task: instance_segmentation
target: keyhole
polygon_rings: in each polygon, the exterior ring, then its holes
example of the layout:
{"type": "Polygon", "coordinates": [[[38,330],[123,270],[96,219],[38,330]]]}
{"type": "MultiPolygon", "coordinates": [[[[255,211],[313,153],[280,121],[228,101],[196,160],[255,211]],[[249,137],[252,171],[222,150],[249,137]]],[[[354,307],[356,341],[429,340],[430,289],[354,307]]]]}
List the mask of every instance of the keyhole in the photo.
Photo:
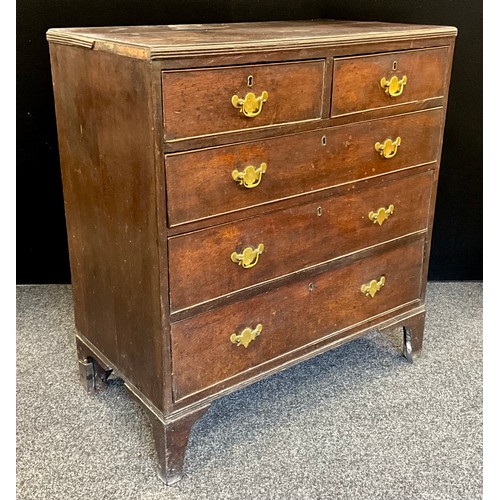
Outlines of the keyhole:
{"type": "Polygon", "coordinates": [[[327,142],[327,137],[325,136],[323,136],[321,140],[323,146],[326,146],[327,142]]]}
{"type": "Polygon", "coordinates": [[[317,216],[321,216],[322,214],[322,207],[320,206],[318,207],[317,208],[317,216]]]}
{"type": "Polygon", "coordinates": [[[309,292],[312,292],[316,287],[317,286],[313,283],[310,283],[308,286],[309,292]]]}
{"type": "Polygon", "coordinates": [[[393,71],[396,71],[397,69],[397,61],[393,61],[392,68],[393,71]]]}
{"type": "Polygon", "coordinates": [[[254,78],[253,75],[249,75],[247,79],[247,81],[248,87],[252,87],[253,86],[253,82],[254,78]]]}

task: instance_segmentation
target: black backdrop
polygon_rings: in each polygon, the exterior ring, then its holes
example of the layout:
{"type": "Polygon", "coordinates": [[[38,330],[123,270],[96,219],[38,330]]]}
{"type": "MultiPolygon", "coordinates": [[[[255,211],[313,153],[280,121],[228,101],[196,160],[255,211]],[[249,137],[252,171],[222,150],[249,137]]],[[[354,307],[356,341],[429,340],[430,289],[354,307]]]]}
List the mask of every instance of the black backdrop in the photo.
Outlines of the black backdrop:
{"type": "Polygon", "coordinates": [[[62,189],[60,174],[48,48],[45,38],[46,29],[53,27],[258,21],[321,18],[454,25],[459,31],[455,53],[436,210],[429,277],[436,280],[482,280],[482,3],[463,0],[286,0],[232,0],[118,0],[113,1],[91,0],[18,0],[17,5],[17,283],[70,283],[70,277],[62,189]]]}

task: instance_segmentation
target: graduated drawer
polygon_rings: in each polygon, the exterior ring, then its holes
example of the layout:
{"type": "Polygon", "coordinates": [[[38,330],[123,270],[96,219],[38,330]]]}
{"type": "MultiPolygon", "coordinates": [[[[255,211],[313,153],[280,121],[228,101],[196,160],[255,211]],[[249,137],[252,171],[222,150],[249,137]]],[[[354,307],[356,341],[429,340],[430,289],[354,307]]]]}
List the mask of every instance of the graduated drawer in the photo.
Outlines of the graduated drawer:
{"type": "MultiPolygon", "coordinates": [[[[172,324],[171,329],[174,398],[178,400],[219,383],[266,362],[349,327],[420,298],[423,254],[424,243],[421,239],[394,249],[381,251],[373,256],[273,290],[244,301],[227,306],[172,324]]],[[[232,385],[228,380],[224,386],[232,385]]]]}
{"type": "Polygon", "coordinates": [[[164,128],[166,141],[171,140],[207,135],[290,122],[295,122],[321,118],[322,108],[325,65],[325,60],[283,63],[172,71],[163,71],[162,76],[164,128]],[[235,96],[242,99],[247,98],[244,111],[241,106],[235,107],[232,101],[235,96]],[[263,92],[267,93],[265,101],[252,104],[249,94],[253,94],[256,98],[263,97],[263,92]]]}
{"type": "Polygon", "coordinates": [[[393,117],[241,144],[165,156],[168,212],[168,224],[172,226],[274,201],[420,164],[435,161],[438,156],[442,118],[442,107],[430,110],[411,113],[393,117]],[[374,146],[388,139],[396,141],[399,136],[401,143],[393,157],[385,158],[374,146]]]}
{"type": "Polygon", "coordinates": [[[443,96],[445,92],[445,85],[447,72],[448,50],[447,46],[429,49],[404,51],[362,56],[336,58],[334,62],[332,103],[331,114],[333,116],[366,110],[399,105],[443,96]],[[390,86],[391,79],[395,79],[390,86]]]}
{"type": "Polygon", "coordinates": [[[368,189],[359,189],[338,197],[330,197],[244,220],[168,238],[171,312],[188,308],[192,306],[338,257],[351,252],[426,228],[433,175],[432,170],[417,175],[386,183],[381,183],[368,189]],[[379,209],[385,210],[385,222],[383,213],[377,218],[373,215],[378,213],[379,209]]]}

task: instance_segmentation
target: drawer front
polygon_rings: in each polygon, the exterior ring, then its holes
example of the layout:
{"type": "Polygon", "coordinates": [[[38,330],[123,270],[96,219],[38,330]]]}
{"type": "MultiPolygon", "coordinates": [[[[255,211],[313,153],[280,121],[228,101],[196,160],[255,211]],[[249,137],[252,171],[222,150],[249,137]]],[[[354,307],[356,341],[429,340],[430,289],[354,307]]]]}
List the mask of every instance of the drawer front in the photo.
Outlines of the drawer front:
{"type": "Polygon", "coordinates": [[[433,175],[432,170],[417,175],[359,190],[337,197],[332,197],[240,221],[169,238],[170,299],[172,312],[296,271],[393,238],[426,228],[433,175]],[[383,209],[377,222],[377,216],[379,209],[383,209]]]}
{"type": "Polygon", "coordinates": [[[394,249],[383,251],[371,257],[265,293],[248,300],[240,302],[172,324],[171,328],[174,398],[178,400],[209,387],[300,347],[412,301],[420,297],[423,253],[423,241],[419,240],[394,249]],[[379,292],[373,285],[373,296],[362,286],[370,284],[374,279],[380,288],[379,292]]]}
{"type": "Polygon", "coordinates": [[[359,57],[348,57],[335,59],[334,64],[332,106],[332,116],[366,110],[392,106],[443,96],[445,92],[445,86],[448,56],[448,47],[441,48],[397,52],[359,57]]]}
{"type": "Polygon", "coordinates": [[[406,114],[399,116],[259,141],[166,156],[166,175],[169,225],[172,226],[289,197],[436,160],[438,155],[443,112],[442,107],[430,110],[406,114]],[[393,157],[386,158],[375,149],[375,145],[389,139],[396,141],[398,136],[401,143],[393,157]]]}
{"type": "Polygon", "coordinates": [[[164,125],[166,141],[284,123],[316,119],[321,118],[322,108],[325,66],[325,60],[311,61],[196,70],[165,71],[162,76],[164,125]],[[233,99],[242,101],[233,105],[233,99]],[[253,94],[256,98],[252,100],[249,94],[253,94]],[[264,102],[257,100],[264,96],[264,102]]]}

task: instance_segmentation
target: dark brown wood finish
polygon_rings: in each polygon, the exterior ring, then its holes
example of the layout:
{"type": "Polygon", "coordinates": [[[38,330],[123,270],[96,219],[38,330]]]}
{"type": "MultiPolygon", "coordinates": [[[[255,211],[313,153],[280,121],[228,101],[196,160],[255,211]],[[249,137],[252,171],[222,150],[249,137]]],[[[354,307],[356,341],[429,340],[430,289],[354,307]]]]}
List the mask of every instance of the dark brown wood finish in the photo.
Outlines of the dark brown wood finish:
{"type": "Polygon", "coordinates": [[[239,64],[255,64],[275,62],[308,60],[348,56],[355,54],[364,55],[405,50],[413,50],[421,48],[444,47],[454,43],[455,36],[443,35],[421,39],[392,38],[386,41],[376,40],[365,40],[350,44],[332,45],[321,47],[293,48],[271,48],[265,51],[242,51],[237,53],[200,54],[193,53],[188,56],[153,60],[162,70],[204,68],[226,66],[233,66],[239,64]]]}
{"type": "Polygon", "coordinates": [[[424,330],[425,322],[425,311],[415,311],[415,313],[406,317],[402,322],[379,327],[379,331],[384,334],[389,331],[394,331],[395,329],[402,330],[403,354],[409,362],[412,362],[421,354],[424,330]]]}
{"type": "Polygon", "coordinates": [[[214,399],[355,338],[374,328],[399,328],[404,338],[403,352],[410,361],[421,350],[425,312],[425,286],[455,28],[335,21],[222,24],[218,25],[53,29],[49,33],[72,272],[80,372],[83,386],[91,392],[104,387],[110,370],[120,377],[151,418],[159,463],[159,476],[170,485],[179,480],[190,429],[214,399]],[[265,91],[270,95],[259,116],[244,118],[230,102],[232,96],[265,91]],[[231,171],[266,162],[268,168],[259,186],[248,190],[233,182],[231,171]],[[266,247],[256,266],[245,270],[230,260],[231,253],[262,242],[266,247]],[[380,78],[406,74],[409,81],[400,97],[389,98],[380,86],[380,78]],[[245,348],[231,342],[230,335],[262,323],[262,333],[245,348]],[[384,160],[375,150],[374,143],[402,137],[396,157],[384,160]],[[394,213],[380,226],[368,220],[368,212],[394,204],[394,213]],[[362,294],[360,286],[384,275],[386,283],[373,298],[362,294]]]}
{"type": "Polygon", "coordinates": [[[210,402],[239,390],[269,376],[285,370],[302,362],[315,357],[374,331],[394,331],[398,326],[403,334],[404,325],[408,323],[409,318],[422,312],[424,308],[420,300],[415,300],[395,309],[386,312],[360,324],[353,325],[330,336],[325,337],[316,343],[311,343],[299,349],[287,353],[269,362],[250,369],[225,381],[179,400],[174,406],[180,411],[185,408],[195,408],[202,404],[210,402]],[[213,391],[216,386],[216,392],[213,391]]]}
{"type": "Polygon", "coordinates": [[[323,84],[325,69],[325,60],[314,61],[193,70],[167,71],[163,72],[164,120],[166,140],[213,134],[241,129],[260,127],[276,124],[322,118],[323,84]],[[243,99],[249,92],[259,97],[264,91],[268,93],[268,97],[259,116],[247,117],[230,103],[234,94],[243,99]]]}
{"type": "Polygon", "coordinates": [[[398,106],[392,106],[332,117],[319,120],[310,120],[299,122],[271,125],[273,126],[251,128],[213,135],[182,139],[166,142],[164,148],[165,154],[220,146],[224,146],[251,141],[256,141],[286,135],[310,131],[318,131],[327,128],[365,121],[374,120],[380,118],[390,118],[400,113],[402,114],[417,111],[427,110],[443,106],[444,100],[443,96],[422,101],[403,103],[398,106]]]}
{"type": "Polygon", "coordinates": [[[150,243],[157,240],[157,203],[152,120],[150,71],[147,63],[127,58],[116,59],[113,54],[51,44],[51,58],[70,255],[76,326],[81,335],[90,340],[136,386],[159,408],[163,408],[164,387],[163,366],[165,357],[161,335],[158,248],[150,243]]]}
{"type": "Polygon", "coordinates": [[[421,269],[423,254],[423,239],[379,254],[369,259],[364,259],[331,272],[327,272],[260,295],[254,298],[212,311],[172,325],[172,356],[174,375],[174,395],[176,400],[226,380],[240,372],[258,365],[346,327],[355,324],[419,298],[421,283],[421,269]],[[246,347],[231,343],[230,336],[234,333],[239,334],[246,326],[254,329],[259,323],[263,326],[262,333],[246,347]],[[385,275],[385,285],[373,298],[362,293],[360,287],[374,279],[378,280],[385,275]]]}
{"type": "MultiPolygon", "coordinates": [[[[442,151],[442,146],[445,123],[443,119],[440,135],[440,146],[438,154],[438,168],[435,173],[435,177],[433,185],[433,191],[431,196],[428,225],[429,230],[428,234],[426,252],[424,258],[423,271],[423,281],[427,282],[430,257],[430,249],[433,231],[435,207],[436,203],[439,173],[442,151]]],[[[445,94],[443,114],[446,116],[449,88],[451,80],[452,66],[453,57],[455,46],[455,40],[453,39],[450,43],[448,53],[449,57],[445,79],[445,94]]],[[[426,290],[425,286],[422,292],[422,300],[425,300],[426,290]]]]}
{"type": "Polygon", "coordinates": [[[354,44],[366,42],[416,41],[429,38],[456,35],[457,31],[455,27],[399,24],[395,23],[319,20],[311,21],[284,21],[220,24],[171,25],[157,26],[100,27],[82,28],[55,28],[48,31],[47,36],[48,40],[62,44],[76,45],[100,51],[107,51],[132,57],[152,60],[194,56],[202,54],[237,54],[257,51],[266,52],[275,49],[296,49],[312,47],[328,48],[340,45],[350,47],[354,44]]]}
{"type": "Polygon", "coordinates": [[[98,360],[95,355],[94,352],[77,337],[76,339],[77,353],[80,375],[80,381],[85,390],[90,394],[95,393],[107,387],[107,380],[113,370],[112,366],[105,364],[101,365],[102,361],[98,360]]]}
{"type": "Polygon", "coordinates": [[[189,437],[193,426],[199,418],[203,416],[209,407],[209,404],[199,406],[194,410],[180,415],[173,419],[165,421],[158,415],[150,411],[148,407],[139,400],[150,420],[153,431],[153,435],[157,457],[158,473],[159,478],[166,484],[171,485],[175,483],[181,479],[184,459],[189,437]]]}
{"type": "Polygon", "coordinates": [[[248,207],[243,210],[229,212],[216,216],[174,226],[165,228],[168,236],[171,237],[204,229],[227,223],[251,218],[304,203],[306,201],[315,202],[323,199],[329,196],[341,196],[350,192],[356,189],[363,189],[371,186],[382,185],[396,178],[403,178],[410,175],[414,175],[436,169],[436,162],[432,162],[405,168],[400,170],[392,171],[372,177],[369,177],[331,187],[313,191],[307,193],[307,200],[301,195],[279,199],[270,203],[248,207]]]}
{"type": "Polygon", "coordinates": [[[302,269],[378,243],[426,228],[429,201],[432,185],[432,173],[426,173],[362,190],[357,190],[338,198],[327,198],[243,221],[175,237],[169,239],[170,289],[171,310],[175,311],[302,269]],[[247,269],[231,261],[230,257],[233,252],[241,253],[246,247],[256,248],[260,243],[264,244],[264,250],[255,266],[247,269]],[[392,204],[395,212],[381,225],[369,220],[369,213],[382,207],[387,208],[392,204]]]}
{"type": "Polygon", "coordinates": [[[375,55],[340,58],[334,60],[334,73],[332,103],[332,116],[382,107],[395,106],[405,103],[422,101],[430,98],[441,97],[445,91],[445,79],[447,71],[448,53],[448,47],[442,47],[423,50],[401,51],[375,55]],[[387,94],[381,84],[382,77],[388,80],[395,76],[400,80],[406,76],[407,81],[400,96],[393,97],[387,94]]]}
{"type": "Polygon", "coordinates": [[[332,128],[325,128],[317,131],[240,144],[166,156],[166,172],[169,227],[191,221],[310,192],[409,167],[435,161],[439,151],[439,137],[442,119],[442,108],[332,128]],[[233,170],[243,171],[249,164],[257,167],[266,162],[267,169],[259,186],[249,189],[241,186],[231,178],[233,170]],[[389,138],[395,140],[400,135],[402,144],[394,158],[385,159],[375,149],[374,144],[389,138]]]}

